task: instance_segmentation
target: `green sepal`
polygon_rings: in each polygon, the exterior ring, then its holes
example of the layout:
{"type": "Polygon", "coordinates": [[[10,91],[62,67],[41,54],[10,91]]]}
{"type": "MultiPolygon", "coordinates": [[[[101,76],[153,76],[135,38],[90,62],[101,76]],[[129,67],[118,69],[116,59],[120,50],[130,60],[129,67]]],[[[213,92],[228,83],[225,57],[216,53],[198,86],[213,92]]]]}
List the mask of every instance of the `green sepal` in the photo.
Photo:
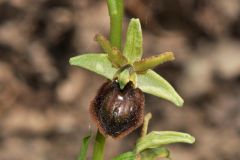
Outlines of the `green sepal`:
{"type": "Polygon", "coordinates": [[[83,138],[81,148],[80,153],[78,157],[78,160],[86,160],[88,148],[90,142],[91,136],[91,134],[83,138]]]}
{"type": "Polygon", "coordinates": [[[128,27],[126,42],[123,52],[123,55],[127,58],[129,63],[131,64],[136,61],[139,61],[141,59],[143,50],[142,47],[143,44],[141,43],[143,42],[142,38],[142,34],[141,25],[139,19],[131,19],[131,20],[128,27]]]}
{"type": "Polygon", "coordinates": [[[70,61],[69,61],[71,65],[78,66],[86,69],[90,71],[94,72],[107,78],[108,79],[112,80],[115,73],[116,73],[117,69],[113,67],[112,63],[109,61],[108,56],[107,54],[97,53],[92,53],[90,54],[85,54],[78,56],[70,58],[70,61]]]}
{"type": "Polygon", "coordinates": [[[183,100],[171,85],[162,77],[152,70],[147,70],[146,72],[142,74],[138,74],[137,83],[137,87],[141,89],[143,92],[151,94],[162,98],[170,101],[175,104],[175,105],[180,107],[182,106],[184,102],[183,100]]]}
{"type": "Polygon", "coordinates": [[[161,64],[165,62],[174,60],[174,54],[171,52],[165,52],[167,53],[163,53],[159,55],[150,57],[149,58],[145,58],[139,61],[134,62],[133,66],[135,71],[138,72],[143,72],[149,69],[152,69],[161,64]]]}
{"type": "Polygon", "coordinates": [[[136,156],[135,152],[131,151],[125,153],[123,153],[112,159],[113,160],[136,160],[136,156]]]}
{"type": "Polygon", "coordinates": [[[158,158],[168,158],[170,157],[170,153],[169,150],[163,147],[158,147],[160,148],[150,148],[145,150],[140,153],[141,157],[141,160],[154,160],[158,158]]]}
{"type": "Polygon", "coordinates": [[[190,135],[186,133],[177,132],[171,131],[154,131],[141,138],[137,141],[136,148],[136,153],[139,153],[146,149],[152,148],[156,148],[161,147],[164,145],[175,143],[187,143],[191,144],[195,142],[195,138],[190,135]]]}
{"type": "Polygon", "coordinates": [[[120,50],[115,47],[112,48],[111,44],[110,43],[103,35],[99,34],[98,33],[95,37],[95,39],[99,44],[102,48],[104,52],[108,54],[108,57],[109,59],[116,68],[120,68],[122,66],[127,64],[128,63],[126,58],[124,57],[120,51],[120,50]]]}

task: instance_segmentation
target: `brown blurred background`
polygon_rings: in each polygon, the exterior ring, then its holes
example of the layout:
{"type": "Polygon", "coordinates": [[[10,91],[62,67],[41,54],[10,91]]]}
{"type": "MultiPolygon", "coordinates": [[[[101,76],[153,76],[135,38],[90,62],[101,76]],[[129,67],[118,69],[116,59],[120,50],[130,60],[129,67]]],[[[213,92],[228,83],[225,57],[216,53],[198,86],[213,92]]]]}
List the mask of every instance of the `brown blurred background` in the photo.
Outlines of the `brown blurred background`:
{"type": "MultiPolygon", "coordinates": [[[[99,47],[93,40],[94,34],[99,33],[108,34],[109,28],[109,19],[105,0],[0,0],[0,160],[75,160],[79,151],[81,140],[91,129],[95,130],[95,125],[89,120],[88,107],[97,90],[106,79],[79,68],[69,66],[68,58],[82,53],[100,51],[99,47]]],[[[170,146],[173,160],[240,160],[240,8],[240,0],[126,0],[125,6],[126,12],[124,23],[124,30],[131,17],[140,17],[143,25],[144,43],[144,57],[167,51],[175,51],[176,61],[159,66],[156,71],[172,83],[175,88],[185,100],[184,108],[179,109],[170,103],[146,94],[146,112],[153,112],[153,118],[150,124],[150,130],[171,130],[188,132],[195,136],[197,140],[194,145],[185,145],[179,144],[170,146]]],[[[106,160],[132,148],[139,134],[139,130],[120,140],[107,139],[106,160]]]]}

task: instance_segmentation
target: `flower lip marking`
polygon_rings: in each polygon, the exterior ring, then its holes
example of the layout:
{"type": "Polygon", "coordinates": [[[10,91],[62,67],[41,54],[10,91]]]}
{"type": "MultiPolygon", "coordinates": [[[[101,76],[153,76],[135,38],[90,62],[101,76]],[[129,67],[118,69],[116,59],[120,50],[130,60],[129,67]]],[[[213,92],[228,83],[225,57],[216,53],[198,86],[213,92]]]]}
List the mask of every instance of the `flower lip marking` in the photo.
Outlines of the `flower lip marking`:
{"type": "Polygon", "coordinates": [[[118,94],[118,98],[117,96],[118,100],[123,100],[123,97],[119,95],[118,94]]]}

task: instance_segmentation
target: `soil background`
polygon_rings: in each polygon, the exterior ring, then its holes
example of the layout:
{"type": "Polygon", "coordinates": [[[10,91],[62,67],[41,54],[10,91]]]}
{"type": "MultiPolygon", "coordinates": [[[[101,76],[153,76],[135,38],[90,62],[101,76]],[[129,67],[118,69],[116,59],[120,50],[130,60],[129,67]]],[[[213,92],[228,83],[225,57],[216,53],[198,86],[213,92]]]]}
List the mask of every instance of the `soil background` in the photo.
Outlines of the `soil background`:
{"type": "MultiPolygon", "coordinates": [[[[105,0],[0,0],[0,160],[76,160],[80,147],[82,138],[87,135],[90,129],[96,130],[95,125],[90,121],[88,109],[90,102],[105,79],[80,68],[69,66],[68,61],[70,57],[89,52],[101,52],[100,48],[93,39],[96,33],[101,33],[107,36],[109,29],[109,19],[105,0]]],[[[178,144],[169,146],[173,160],[240,160],[240,0],[126,0],[125,6],[126,12],[124,20],[124,31],[131,17],[140,17],[143,26],[144,46],[144,56],[149,56],[172,50],[176,56],[176,61],[156,67],[156,71],[172,83],[176,89],[185,100],[184,108],[178,108],[166,101],[146,94],[146,112],[152,112],[153,118],[150,124],[150,130],[172,130],[190,133],[196,137],[196,143],[192,145],[186,145],[178,144]]],[[[106,160],[110,160],[113,157],[132,148],[139,134],[139,129],[122,140],[107,139],[106,160]]],[[[91,159],[91,149],[88,157],[91,159]]]]}

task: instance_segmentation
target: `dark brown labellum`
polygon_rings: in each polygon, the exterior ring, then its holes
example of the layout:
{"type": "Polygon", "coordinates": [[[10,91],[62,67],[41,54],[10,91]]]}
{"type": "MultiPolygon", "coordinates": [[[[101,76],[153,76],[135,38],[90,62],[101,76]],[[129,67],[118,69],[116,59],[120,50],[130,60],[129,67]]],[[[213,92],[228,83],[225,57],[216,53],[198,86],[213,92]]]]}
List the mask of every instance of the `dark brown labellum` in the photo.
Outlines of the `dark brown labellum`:
{"type": "Polygon", "coordinates": [[[92,117],[97,124],[99,129],[101,133],[105,135],[109,135],[115,138],[117,138],[125,136],[137,128],[143,123],[144,111],[144,95],[140,89],[134,88],[132,82],[130,82],[125,86],[123,90],[121,90],[117,81],[109,81],[104,83],[98,92],[90,107],[90,112],[92,117]]]}

